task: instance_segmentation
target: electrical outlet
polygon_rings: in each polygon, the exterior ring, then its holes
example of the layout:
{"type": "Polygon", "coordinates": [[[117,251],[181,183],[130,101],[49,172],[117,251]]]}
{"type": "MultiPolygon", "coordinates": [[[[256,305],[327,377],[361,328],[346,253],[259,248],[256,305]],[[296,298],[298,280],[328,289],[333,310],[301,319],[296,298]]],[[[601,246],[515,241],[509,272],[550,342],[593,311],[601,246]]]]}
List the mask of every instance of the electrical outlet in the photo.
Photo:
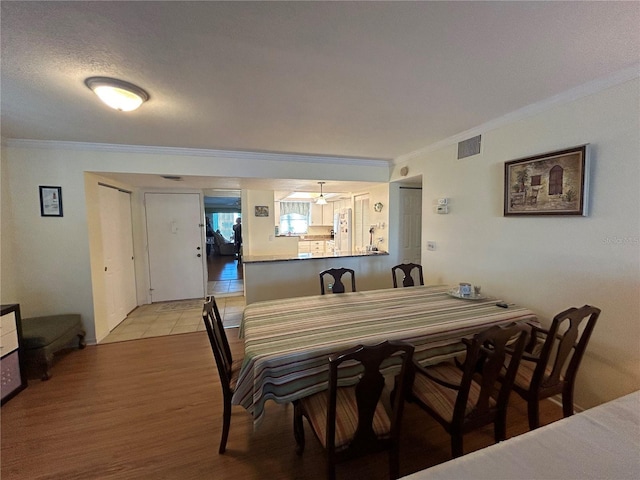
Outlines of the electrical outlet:
{"type": "Polygon", "coordinates": [[[430,251],[435,251],[436,249],[436,243],[433,241],[428,241],[427,244],[427,250],[430,251]]]}

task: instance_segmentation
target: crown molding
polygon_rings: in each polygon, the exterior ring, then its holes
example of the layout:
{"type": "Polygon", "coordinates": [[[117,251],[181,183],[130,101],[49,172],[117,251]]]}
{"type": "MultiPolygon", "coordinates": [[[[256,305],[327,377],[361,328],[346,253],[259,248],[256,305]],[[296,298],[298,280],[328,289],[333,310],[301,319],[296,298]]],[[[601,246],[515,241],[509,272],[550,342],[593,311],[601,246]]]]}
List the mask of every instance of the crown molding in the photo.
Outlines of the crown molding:
{"type": "Polygon", "coordinates": [[[633,66],[619,71],[612,75],[589,82],[536,103],[524,107],[468,130],[442,140],[423,148],[395,158],[392,163],[395,165],[403,163],[418,157],[441,149],[467,139],[515,122],[531,117],[557,106],[575,101],[581,98],[596,94],[607,89],[640,77],[640,63],[633,66]]]}
{"type": "Polygon", "coordinates": [[[97,143],[22,139],[6,139],[6,146],[18,148],[39,148],[64,150],[87,151],[119,153],[125,153],[201,157],[242,160],[333,164],[365,166],[374,167],[388,167],[391,160],[371,158],[319,155],[242,151],[169,147],[128,145],[97,143]]]}

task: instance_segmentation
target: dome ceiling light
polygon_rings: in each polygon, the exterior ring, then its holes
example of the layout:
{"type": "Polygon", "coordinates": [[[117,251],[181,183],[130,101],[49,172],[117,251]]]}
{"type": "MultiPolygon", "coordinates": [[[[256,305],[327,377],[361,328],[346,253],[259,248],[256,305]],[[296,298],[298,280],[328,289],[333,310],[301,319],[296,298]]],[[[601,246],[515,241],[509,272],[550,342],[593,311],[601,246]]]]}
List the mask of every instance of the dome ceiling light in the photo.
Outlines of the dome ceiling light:
{"type": "Polygon", "coordinates": [[[323,184],[327,182],[318,182],[320,185],[321,191],[320,195],[317,199],[315,203],[318,205],[325,205],[328,203],[327,202],[323,195],[323,184]]]}
{"type": "Polygon", "coordinates": [[[90,77],[85,80],[85,84],[98,96],[103,103],[114,109],[121,111],[132,111],[138,108],[141,104],[149,99],[148,93],[140,87],[121,80],[105,77],[90,77]]]}

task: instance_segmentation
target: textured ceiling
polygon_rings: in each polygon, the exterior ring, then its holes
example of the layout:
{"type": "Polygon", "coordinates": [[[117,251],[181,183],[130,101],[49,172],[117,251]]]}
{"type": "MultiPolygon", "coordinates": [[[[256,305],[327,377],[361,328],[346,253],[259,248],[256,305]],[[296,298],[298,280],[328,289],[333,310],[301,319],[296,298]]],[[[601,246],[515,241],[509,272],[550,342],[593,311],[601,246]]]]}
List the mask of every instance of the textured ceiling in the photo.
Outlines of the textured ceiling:
{"type": "Polygon", "coordinates": [[[92,142],[117,144],[296,153],[390,159],[427,146],[577,86],[638,64],[640,57],[640,2],[15,2],[1,2],[1,122],[3,138],[92,142]],[[135,113],[120,113],[102,106],[82,82],[89,76],[113,76],[139,85],[149,92],[151,100],[135,113]]]}

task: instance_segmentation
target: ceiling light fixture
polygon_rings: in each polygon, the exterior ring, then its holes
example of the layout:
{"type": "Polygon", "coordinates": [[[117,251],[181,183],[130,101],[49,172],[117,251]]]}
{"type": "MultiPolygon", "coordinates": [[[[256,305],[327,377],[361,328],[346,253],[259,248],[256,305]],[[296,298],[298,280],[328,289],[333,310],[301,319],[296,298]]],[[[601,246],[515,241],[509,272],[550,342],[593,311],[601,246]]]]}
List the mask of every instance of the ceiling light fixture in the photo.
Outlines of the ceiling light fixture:
{"type": "Polygon", "coordinates": [[[327,182],[317,182],[320,184],[321,192],[319,197],[317,198],[315,203],[319,205],[323,205],[327,204],[327,202],[323,195],[323,184],[327,182]]]}
{"type": "Polygon", "coordinates": [[[120,111],[131,111],[137,109],[141,104],[149,99],[148,93],[140,87],[121,80],[105,77],[90,77],[85,80],[86,86],[92,90],[100,99],[103,102],[110,107],[120,111]]]}

